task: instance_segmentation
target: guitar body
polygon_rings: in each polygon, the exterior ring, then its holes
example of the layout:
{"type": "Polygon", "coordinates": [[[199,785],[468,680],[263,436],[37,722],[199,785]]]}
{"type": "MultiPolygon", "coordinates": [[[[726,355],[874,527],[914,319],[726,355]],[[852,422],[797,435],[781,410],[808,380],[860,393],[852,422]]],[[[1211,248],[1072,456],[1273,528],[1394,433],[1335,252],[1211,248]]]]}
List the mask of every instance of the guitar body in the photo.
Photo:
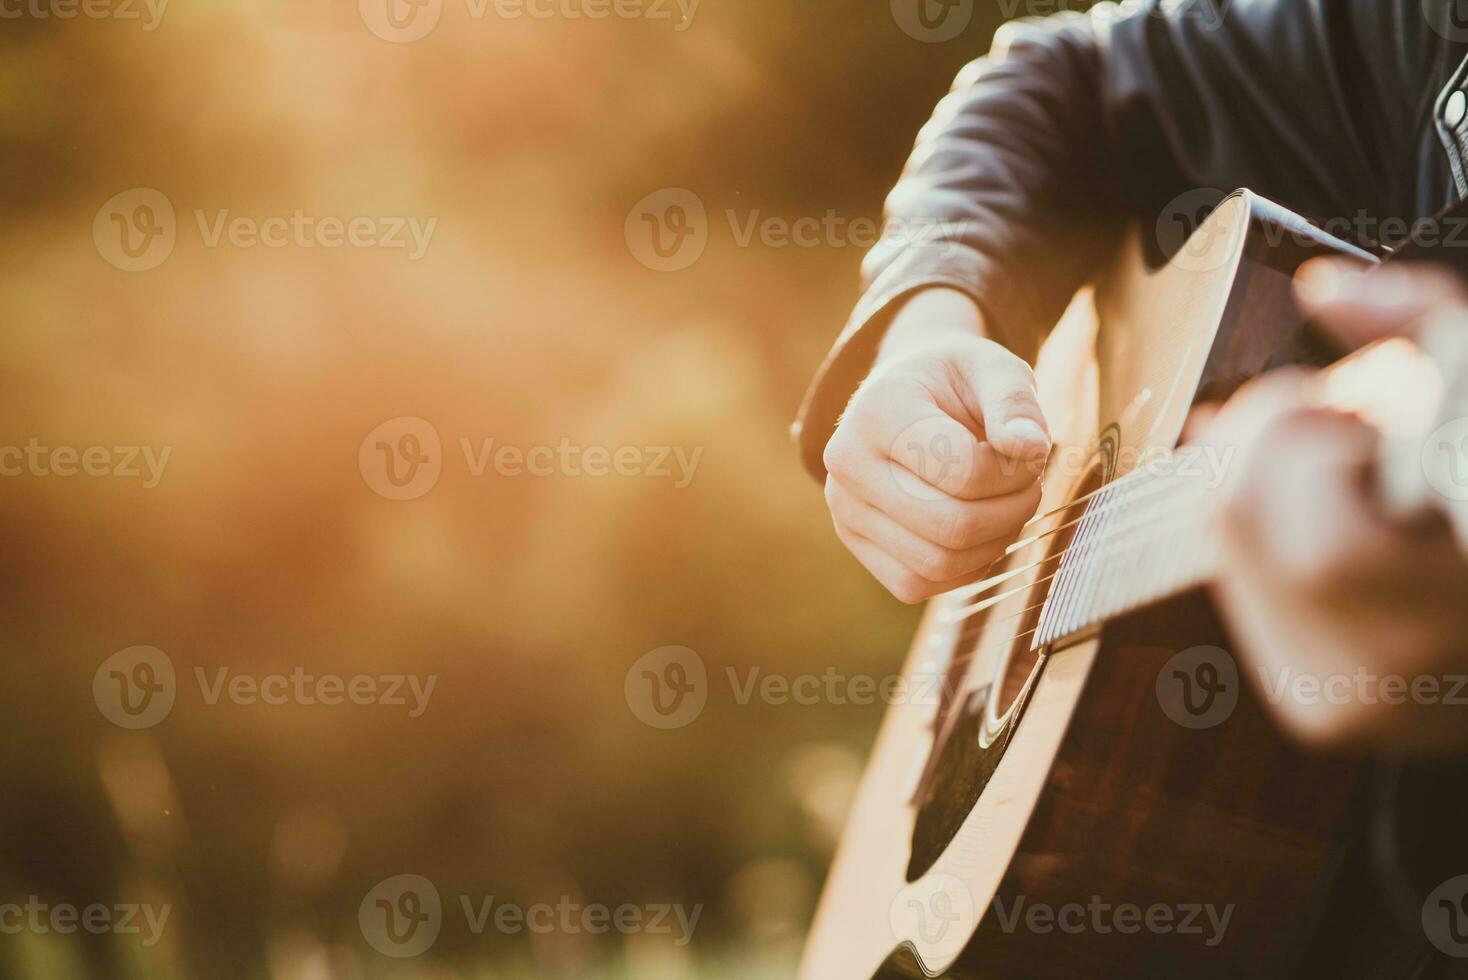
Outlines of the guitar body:
{"type": "Polygon", "coordinates": [[[890,708],[827,882],[800,972],[802,980],[951,977],[967,980],[1317,976],[1391,976],[1401,950],[1377,933],[1390,916],[1371,905],[1360,845],[1361,768],[1356,762],[1303,755],[1275,731],[1229,651],[1229,641],[1198,592],[1130,613],[1062,646],[1031,651],[1029,643],[1081,504],[1072,503],[1140,464],[1151,450],[1175,448],[1192,404],[1224,397],[1246,379],[1280,363],[1314,356],[1289,297],[1290,275],[1309,256],[1338,251],[1369,259],[1249,192],[1226,197],[1168,264],[1150,271],[1134,235],[1092,291],[1081,295],[1048,343],[1036,372],[1055,440],[1037,523],[994,574],[1001,585],[957,590],[930,602],[905,667],[910,695],[890,708]]]}

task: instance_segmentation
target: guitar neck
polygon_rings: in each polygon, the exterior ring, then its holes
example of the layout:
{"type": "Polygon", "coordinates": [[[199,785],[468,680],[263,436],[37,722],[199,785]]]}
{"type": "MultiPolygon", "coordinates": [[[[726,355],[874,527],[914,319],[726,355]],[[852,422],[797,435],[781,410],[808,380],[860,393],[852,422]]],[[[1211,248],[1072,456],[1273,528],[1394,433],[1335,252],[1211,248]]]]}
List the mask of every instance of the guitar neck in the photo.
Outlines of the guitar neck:
{"type": "Polygon", "coordinates": [[[1034,635],[1033,648],[1039,649],[1088,632],[1114,618],[1206,583],[1216,573],[1220,543],[1216,526],[1218,489],[1189,454],[1184,452],[1168,456],[1116,480],[1097,492],[1088,502],[1064,556],[1034,635]]]}

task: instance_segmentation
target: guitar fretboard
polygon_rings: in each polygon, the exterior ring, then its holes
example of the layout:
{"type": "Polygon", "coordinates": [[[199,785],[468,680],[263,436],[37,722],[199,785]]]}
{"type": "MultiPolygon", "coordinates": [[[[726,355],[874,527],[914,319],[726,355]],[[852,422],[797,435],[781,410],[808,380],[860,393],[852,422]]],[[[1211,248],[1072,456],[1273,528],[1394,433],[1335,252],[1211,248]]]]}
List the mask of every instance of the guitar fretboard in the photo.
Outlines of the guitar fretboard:
{"type": "Polygon", "coordinates": [[[1219,540],[1214,528],[1218,490],[1187,451],[1158,460],[1108,485],[1089,500],[1061,564],[1031,644],[1035,650],[1062,641],[1128,612],[1205,583],[1217,568],[1219,540]]]}

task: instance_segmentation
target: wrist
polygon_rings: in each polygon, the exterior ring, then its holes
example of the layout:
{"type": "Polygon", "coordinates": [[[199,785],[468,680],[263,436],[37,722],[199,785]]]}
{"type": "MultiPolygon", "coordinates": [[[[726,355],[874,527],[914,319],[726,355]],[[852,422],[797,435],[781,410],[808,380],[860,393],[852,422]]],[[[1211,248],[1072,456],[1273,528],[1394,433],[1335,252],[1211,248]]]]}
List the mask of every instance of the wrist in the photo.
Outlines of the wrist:
{"type": "Polygon", "coordinates": [[[937,286],[922,289],[909,296],[893,316],[878,349],[876,360],[880,363],[945,340],[985,337],[982,311],[969,295],[951,287],[937,286]]]}

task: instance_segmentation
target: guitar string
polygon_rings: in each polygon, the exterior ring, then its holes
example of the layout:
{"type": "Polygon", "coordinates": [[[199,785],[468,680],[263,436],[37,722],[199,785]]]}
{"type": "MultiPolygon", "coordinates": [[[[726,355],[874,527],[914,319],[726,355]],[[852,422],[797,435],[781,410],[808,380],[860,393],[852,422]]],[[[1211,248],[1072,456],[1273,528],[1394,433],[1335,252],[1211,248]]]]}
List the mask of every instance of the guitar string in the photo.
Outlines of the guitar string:
{"type": "Polygon", "coordinates": [[[1140,475],[1139,472],[1126,474],[1094,490],[1041,514],[1035,515],[1023,526],[1021,530],[1044,519],[1059,513],[1078,503],[1082,503],[1102,493],[1109,488],[1114,488],[1123,482],[1140,475]]]}
{"type": "MultiPolygon", "coordinates": [[[[1004,553],[1005,557],[1079,523],[1088,516],[1098,516],[1127,505],[1135,503],[1161,492],[1176,484],[1168,482],[1166,476],[1158,476],[1158,484],[1149,488],[1143,493],[1132,492],[1113,501],[1108,501],[1093,510],[1089,508],[1077,518],[1047,531],[1017,541],[1007,547],[1004,553]]],[[[1094,492],[1076,499],[1072,504],[1053,510],[1043,517],[1052,516],[1092,497],[1107,489],[1116,489],[1121,482],[1130,478],[1130,474],[1094,492]]],[[[968,589],[975,589],[972,595],[977,596],[986,588],[1002,580],[1007,573],[999,575],[953,591],[949,594],[961,594],[968,589]]],[[[1027,527],[1039,518],[1030,520],[1027,527]]]]}
{"type": "MultiPolygon", "coordinates": [[[[1071,527],[1092,516],[1097,517],[1157,495],[1180,484],[1158,477],[1160,482],[1141,494],[1133,493],[1106,503],[1094,509],[1089,508],[1077,518],[1046,531],[1018,541],[1006,548],[1004,558],[1071,527]]],[[[958,598],[976,598],[1033,567],[1044,562],[1047,558],[1027,566],[999,573],[971,585],[952,590],[947,594],[958,598]]],[[[1069,546],[1051,557],[1061,557],[1070,550],[1069,546]]],[[[1115,487],[1114,482],[1107,487],[1115,487]]]]}
{"type": "MultiPolygon", "coordinates": [[[[999,594],[987,596],[974,604],[947,611],[944,616],[951,622],[961,622],[1011,597],[1048,581],[1060,573],[1058,569],[1049,575],[999,594]]],[[[1073,544],[1002,577],[1002,581],[1008,581],[1023,572],[1063,558],[1077,545],[1073,544]]],[[[1113,528],[1103,528],[1098,536],[1086,538],[1085,544],[1096,545],[1108,543],[1124,532],[1132,530],[1133,526],[1120,526],[1113,528]]],[[[1084,564],[1102,560],[1118,553],[1114,548],[1108,555],[1098,555],[1081,560],[1084,564]]],[[[1171,532],[1164,530],[1153,534],[1141,540],[1148,543],[1171,532]]],[[[962,589],[951,591],[946,595],[962,597],[962,589]]],[[[1104,513],[1107,508],[1101,508],[1097,513],[1104,513]]]]}
{"type": "MultiPolygon", "coordinates": [[[[1035,603],[1017,612],[986,624],[986,635],[967,653],[955,656],[955,661],[962,663],[976,658],[1002,644],[1011,644],[1038,631],[1042,624],[1038,623],[1033,629],[1016,635],[991,632],[994,628],[1009,622],[1046,605],[1052,596],[1048,590],[1045,596],[1035,603]]],[[[1057,577],[1061,570],[1057,571],[972,607],[966,607],[952,611],[953,621],[963,622],[979,611],[989,608],[1006,599],[1037,587],[1057,577]]],[[[1114,549],[1107,555],[1081,560],[1086,563],[1114,558],[1150,544],[1173,533],[1172,529],[1162,528],[1128,542],[1121,549],[1114,549]]],[[[1127,528],[1110,529],[1095,541],[1111,540],[1127,528]]],[[[1067,549],[1036,564],[1057,559],[1071,549],[1067,549]]]]}
{"type": "MultiPolygon", "coordinates": [[[[956,652],[947,669],[956,665],[965,666],[971,661],[976,661],[1034,635],[1044,624],[1043,617],[1031,629],[1015,634],[996,632],[996,628],[1044,607],[1050,601],[1051,591],[1047,590],[1046,594],[1036,602],[1016,612],[986,624],[984,634],[966,651],[956,652]]],[[[1146,546],[1173,533],[1172,529],[1164,527],[1138,537],[1104,555],[1089,556],[1081,562],[1088,564],[1103,560],[1114,560],[1118,556],[1146,546]]],[[[988,608],[1007,598],[1035,588],[1057,577],[1062,569],[1058,569],[1053,573],[979,604],[983,608],[988,608]]],[[[1115,538],[1120,533],[1131,530],[1132,526],[1120,526],[1104,530],[1101,536],[1093,540],[1093,544],[1115,538]]],[[[1063,557],[1071,548],[1067,548],[1036,563],[1040,565],[1063,557]]],[[[958,610],[960,622],[969,619],[976,610],[958,610]]]]}

